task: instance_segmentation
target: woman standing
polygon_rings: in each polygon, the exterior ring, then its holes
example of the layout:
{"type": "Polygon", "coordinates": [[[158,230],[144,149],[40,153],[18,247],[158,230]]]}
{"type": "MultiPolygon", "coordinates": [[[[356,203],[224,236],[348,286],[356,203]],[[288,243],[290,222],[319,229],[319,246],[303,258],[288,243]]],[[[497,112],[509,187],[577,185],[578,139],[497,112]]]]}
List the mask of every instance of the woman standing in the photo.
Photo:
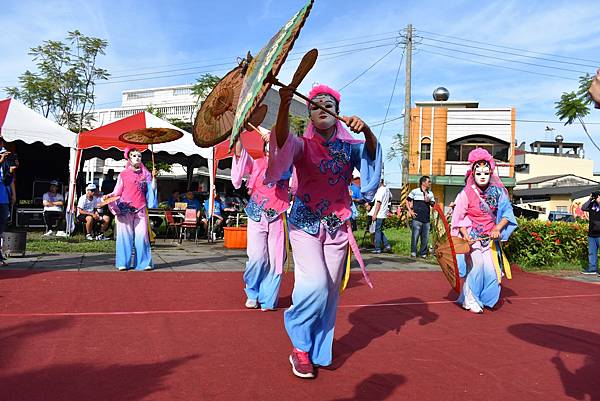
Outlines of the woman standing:
{"type": "MultiPolygon", "coordinates": [[[[345,124],[354,132],[364,134],[365,140],[353,138],[338,120],[312,104],[308,104],[310,121],[302,138],[289,134],[289,110],[294,88],[284,87],[279,90],[281,100],[275,132],[271,134],[271,153],[267,175],[267,182],[274,182],[293,165],[298,179],[298,184],[289,218],[290,241],[293,249],[295,282],[292,297],[292,305],[284,314],[285,327],[293,345],[292,353],[289,358],[294,375],[304,378],[314,378],[314,365],[326,366],[332,364],[332,347],[338,298],[349,242],[356,254],[357,248],[350,226],[351,200],[348,190],[354,168],[360,169],[361,191],[366,199],[371,199],[379,184],[381,172],[381,149],[369,127],[358,117],[343,117],[345,124]]],[[[310,91],[308,98],[334,113],[339,113],[340,94],[328,86],[318,85],[310,91]]]]}
{"type": "Polygon", "coordinates": [[[235,154],[232,164],[231,180],[233,185],[237,190],[241,187],[243,176],[249,176],[247,186],[250,196],[250,200],[245,208],[248,218],[247,237],[247,248],[248,260],[244,273],[245,291],[247,299],[245,304],[246,308],[254,309],[260,306],[262,311],[274,310],[277,305],[277,301],[285,257],[285,213],[289,206],[289,184],[290,172],[286,171],[277,182],[270,184],[264,183],[269,157],[268,145],[270,131],[260,131],[264,144],[263,150],[264,156],[254,160],[243,147],[239,136],[235,148],[235,154]]]}
{"type": "Polygon", "coordinates": [[[149,236],[147,208],[157,207],[157,195],[156,170],[149,172],[143,164],[141,153],[137,148],[126,148],[124,154],[127,161],[126,168],[119,174],[115,190],[110,194],[104,195],[103,199],[119,195],[119,199],[109,204],[110,211],[116,216],[117,233],[116,242],[116,268],[121,271],[127,270],[133,267],[136,270],[151,270],[153,267],[149,236]],[[132,267],[131,262],[133,249],[135,249],[135,260],[132,267]]]}
{"type": "Polygon", "coordinates": [[[495,172],[495,163],[493,158],[485,149],[477,148],[469,153],[468,160],[471,164],[464,189],[457,196],[452,217],[452,236],[460,235],[470,243],[470,251],[459,263],[461,277],[466,277],[461,293],[457,301],[465,309],[475,313],[483,313],[483,307],[492,308],[498,301],[500,294],[500,283],[502,272],[497,270],[493,258],[499,257],[492,252],[501,252],[499,241],[506,241],[517,226],[516,219],[508,196],[508,192],[495,172]]]}

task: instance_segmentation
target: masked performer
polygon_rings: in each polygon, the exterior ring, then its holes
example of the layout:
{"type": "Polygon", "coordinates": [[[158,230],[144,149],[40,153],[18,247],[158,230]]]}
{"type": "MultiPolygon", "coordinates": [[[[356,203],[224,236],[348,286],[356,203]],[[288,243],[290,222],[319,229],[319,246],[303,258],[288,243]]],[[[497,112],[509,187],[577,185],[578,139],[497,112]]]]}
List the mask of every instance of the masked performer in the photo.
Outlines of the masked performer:
{"type": "Polygon", "coordinates": [[[127,148],[124,153],[127,163],[126,168],[119,174],[116,186],[112,193],[104,196],[104,199],[115,196],[121,196],[118,200],[110,203],[109,208],[116,217],[117,232],[116,243],[116,259],[115,264],[118,270],[127,270],[132,267],[138,270],[151,270],[153,266],[150,246],[147,207],[153,208],[157,206],[157,197],[156,170],[150,173],[143,164],[141,152],[134,148],[127,148]],[[135,246],[135,262],[131,267],[132,251],[135,246]]]}
{"type": "Polygon", "coordinates": [[[483,313],[483,307],[492,308],[498,301],[500,294],[500,283],[503,272],[497,267],[499,258],[503,260],[499,241],[506,241],[517,226],[517,224],[506,189],[495,172],[495,165],[493,157],[485,150],[481,148],[477,148],[469,153],[468,160],[471,164],[464,189],[457,196],[452,217],[452,236],[461,236],[470,242],[470,252],[458,261],[461,278],[466,276],[458,302],[465,309],[475,313],[483,313]]]}
{"type": "Polygon", "coordinates": [[[285,212],[289,206],[289,197],[288,193],[290,173],[286,171],[279,181],[271,184],[264,183],[269,158],[268,144],[270,131],[260,131],[264,144],[264,156],[254,160],[243,147],[239,137],[236,145],[231,174],[233,186],[238,190],[241,186],[243,176],[249,176],[247,187],[251,197],[245,209],[248,216],[247,239],[247,248],[248,260],[244,274],[245,290],[247,297],[245,306],[251,309],[258,308],[259,303],[262,311],[274,310],[276,307],[285,256],[285,212]]]}
{"type": "MultiPolygon", "coordinates": [[[[280,88],[281,101],[275,132],[271,134],[271,153],[267,178],[268,182],[274,182],[294,164],[298,181],[297,188],[289,218],[290,241],[293,249],[295,283],[292,296],[292,305],[284,314],[285,326],[294,348],[290,358],[294,375],[305,378],[315,377],[313,365],[328,366],[332,361],[332,347],[338,298],[349,242],[360,263],[360,255],[350,227],[351,201],[348,190],[354,168],[360,169],[361,191],[366,199],[371,199],[379,184],[381,172],[381,149],[369,127],[358,117],[343,117],[345,124],[354,132],[364,132],[365,140],[355,139],[335,118],[313,105],[309,105],[310,122],[302,138],[289,134],[288,114],[293,92],[291,87],[280,88]]],[[[340,94],[328,86],[318,85],[310,91],[309,98],[323,107],[335,113],[339,111],[340,94]]],[[[361,262],[362,269],[369,284],[364,267],[361,262]]]]}

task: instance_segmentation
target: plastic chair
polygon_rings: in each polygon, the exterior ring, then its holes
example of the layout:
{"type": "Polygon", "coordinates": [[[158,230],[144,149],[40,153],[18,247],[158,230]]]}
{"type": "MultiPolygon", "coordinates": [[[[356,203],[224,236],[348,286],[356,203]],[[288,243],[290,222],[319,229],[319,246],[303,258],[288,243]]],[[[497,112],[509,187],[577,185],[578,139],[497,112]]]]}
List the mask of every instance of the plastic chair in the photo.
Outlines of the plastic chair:
{"type": "Polygon", "coordinates": [[[179,243],[182,243],[184,237],[184,233],[183,229],[185,229],[185,233],[186,235],[189,229],[194,229],[195,233],[195,244],[197,244],[198,237],[197,222],[197,209],[186,209],[184,220],[181,224],[180,232],[179,243]]]}
{"type": "Polygon", "coordinates": [[[166,231],[165,236],[165,241],[168,237],[169,231],[172,227],[175,231],[176,235],[174,238],[174,242],[178,236],[178,232],[181,228],[182,223],[180,222],[176,222],[173,215],[172,211],[168,210],[165,210],[166,231]]]}

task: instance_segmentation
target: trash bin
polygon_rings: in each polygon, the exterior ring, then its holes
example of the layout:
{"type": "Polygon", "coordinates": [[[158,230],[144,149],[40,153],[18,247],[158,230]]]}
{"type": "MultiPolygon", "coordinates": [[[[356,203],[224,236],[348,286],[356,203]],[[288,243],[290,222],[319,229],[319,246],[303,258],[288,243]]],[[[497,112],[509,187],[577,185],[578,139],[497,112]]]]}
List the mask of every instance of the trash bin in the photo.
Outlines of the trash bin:
{"type": "Polygon", "coordinates": [[[2,252],[6,256],[12,257],[13,256],[25,256],[26,249],[27,233],[26,231],[6,231],[3,236],[2,252]]]}

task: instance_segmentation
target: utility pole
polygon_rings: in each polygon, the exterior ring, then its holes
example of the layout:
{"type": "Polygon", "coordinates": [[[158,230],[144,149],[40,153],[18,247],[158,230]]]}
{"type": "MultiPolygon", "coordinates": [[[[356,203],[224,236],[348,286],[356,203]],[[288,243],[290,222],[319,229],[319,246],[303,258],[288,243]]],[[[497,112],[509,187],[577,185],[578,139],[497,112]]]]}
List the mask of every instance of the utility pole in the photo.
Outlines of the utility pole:
{"type": "MultiPolygon", "coordinates": [[[[413,31],[412,24],[408,24],[405,39],[406,63],[405,94],[404,117],[404,129],[402,155],[402,188],[400,196],[401,205],[404,206],[409,192],[409,148],[410,138],[411,116],[411,73],[412,57],[413,31]]],[[[407,214],[403,212],[400,220],[404,223],[408,223],[407,214]]]]}
{"type": "Polygon", "coordinates": [[[409,171],[409,147],[410,137],[411,115],[411,73],[412,57],[413,31],[412,24],[407,25],[406,40],[406,61],[405,65],[406,69],[405,88],[404,120],[404,130],[402,156],[402,181],[403,187],[408,185],[409,171]]]}

